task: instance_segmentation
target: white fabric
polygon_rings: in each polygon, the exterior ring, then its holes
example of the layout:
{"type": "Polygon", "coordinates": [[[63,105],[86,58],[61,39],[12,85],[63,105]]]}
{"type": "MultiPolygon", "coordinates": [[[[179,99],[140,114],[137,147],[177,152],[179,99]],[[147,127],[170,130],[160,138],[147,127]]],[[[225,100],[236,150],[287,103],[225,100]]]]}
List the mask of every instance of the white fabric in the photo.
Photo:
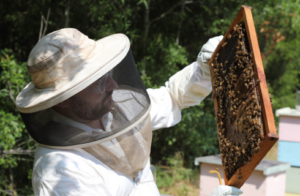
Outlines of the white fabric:
{"type": "Polygon", "coordinates": [[[215,188],[210,196],[237,196],[243,193],[240,189],[230,186],[223,185],[219,185],[219,186],[215,188]]]}
{"type": "Polygon", "coordinates": [[[198,53],[197,62],[198,64],[203,71],[203,78],[208,79],[211,77],[210,73],[210,69],[208,63],[209,60],[217,47],[219,43],[223,38],[223,35],[219,35],[221,36],[214,37],[208,40],[209,41],[205,44],[203,46],[199,54],[198,53]]]}
{"type": "MultiPolygon", "coordinates": [[[[104,195],[121,196],[126,195],[135,196],[160,195],[153,178],[150,168],[150,160],[147,164],[141,174],[140,180],[136,182],[131,178],[126,176],[111,169],[100,161],[81,149],[67,150],[58,150],[38,147],[35,158],[33,173],[33,184],[35,195],[47,196],[50,195],[67,195],[71,196],[80,195],[104,195]]],[[[154,130],[175,125],[181,120],[181,109],[194,105],[198,105],[211,91],[211,84],[210,79],[204,79],[202,71],[196,62],[172,76],[165,86],[158,89],[149,89],[147,90],[151,100],[151,113],[150,111],[152,129],[154,130]]]]}

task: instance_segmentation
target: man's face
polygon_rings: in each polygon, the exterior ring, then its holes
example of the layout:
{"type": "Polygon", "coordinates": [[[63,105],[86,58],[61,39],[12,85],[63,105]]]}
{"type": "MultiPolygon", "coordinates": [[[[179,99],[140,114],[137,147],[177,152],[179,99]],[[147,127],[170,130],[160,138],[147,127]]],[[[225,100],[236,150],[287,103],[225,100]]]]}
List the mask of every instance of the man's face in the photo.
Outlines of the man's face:
{"type": "Polygon", "coordinates": [[[100,119],[104,115],[110,111],[113,105],[112,94],[114,89],[115,89],[119,86],[109,73],[108,73],[92,84],[85,89],[70,98],[71,109],[74,114],[80,118],[87,121],[91,121],[100,119]]]}

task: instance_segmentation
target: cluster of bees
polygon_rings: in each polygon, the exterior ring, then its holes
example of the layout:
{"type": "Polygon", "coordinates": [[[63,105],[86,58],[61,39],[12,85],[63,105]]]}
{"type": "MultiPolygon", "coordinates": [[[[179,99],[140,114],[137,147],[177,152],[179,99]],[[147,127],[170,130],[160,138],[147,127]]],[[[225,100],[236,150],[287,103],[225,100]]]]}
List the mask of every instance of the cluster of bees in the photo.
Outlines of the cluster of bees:
{"type": "MultiPolygon", "coordinates": [[[[260,144],[264,136],[261,106],[259,100],[259,96],[257,92],[257,86],[260,80],[255,77],[252,56],[248,45],[247,36],[243,23],[235,25],[231,33],[227,37],[221,48],[214,58],[211,63],[211,67],[213,71],[213,83],[214,93],[213,95],[217,100],[218,109],[217,114],[217,121],[220,149],[223,165],[227,179],[229,180],[237,170],[237,169],[251,161],[251,157],[260,150],[260,144]]],[[[239,180],[241,180],[241,176],[239,173],[239,180]]]]}

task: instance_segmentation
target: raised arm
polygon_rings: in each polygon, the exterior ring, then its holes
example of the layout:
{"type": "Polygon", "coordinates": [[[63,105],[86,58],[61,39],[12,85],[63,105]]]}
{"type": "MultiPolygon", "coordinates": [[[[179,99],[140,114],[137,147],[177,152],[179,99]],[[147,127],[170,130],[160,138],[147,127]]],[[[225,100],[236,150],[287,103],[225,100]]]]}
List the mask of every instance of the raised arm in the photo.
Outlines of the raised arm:
{"type": "Polygon", "coordinates": [[[165,84],[165,86],[163,86],[158,89],[147,89],[151,100],[151,113],[150,111],[152,129],[154,130],[167,127],[171,127],[181,121],[181,110],[195,105],[199,105],[202,100],[211,92],[212,88],[209,68],[208,61],[220,41],[222,40],[223,36],[219,36],[210,39],[202,48],[197,58],[197,61],[186,67],[182,70],[173,75],[165,84]]]}

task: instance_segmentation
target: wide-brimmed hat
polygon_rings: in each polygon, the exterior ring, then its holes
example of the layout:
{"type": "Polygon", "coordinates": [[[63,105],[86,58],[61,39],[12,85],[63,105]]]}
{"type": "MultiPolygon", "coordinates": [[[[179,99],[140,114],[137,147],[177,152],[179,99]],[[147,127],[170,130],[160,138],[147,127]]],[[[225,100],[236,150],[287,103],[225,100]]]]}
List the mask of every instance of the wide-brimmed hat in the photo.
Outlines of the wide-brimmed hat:
{"type": "Polygon", "coordinates": [[[87,87],[121,62],[128,52],[130,48],[130,43],[128,37],[122,34],[115,34],[96,41],[90,39],[85,35],[75,29],[68,28],[56,31],[45,36],[37,43],[30,53],[27,64],[27,69],[31,76],[32,80],[18,95],[16,101],[16,105],[19,111],[23,113],[31,113],[43,110],[51,107],[69,98],[87,87]]]}

